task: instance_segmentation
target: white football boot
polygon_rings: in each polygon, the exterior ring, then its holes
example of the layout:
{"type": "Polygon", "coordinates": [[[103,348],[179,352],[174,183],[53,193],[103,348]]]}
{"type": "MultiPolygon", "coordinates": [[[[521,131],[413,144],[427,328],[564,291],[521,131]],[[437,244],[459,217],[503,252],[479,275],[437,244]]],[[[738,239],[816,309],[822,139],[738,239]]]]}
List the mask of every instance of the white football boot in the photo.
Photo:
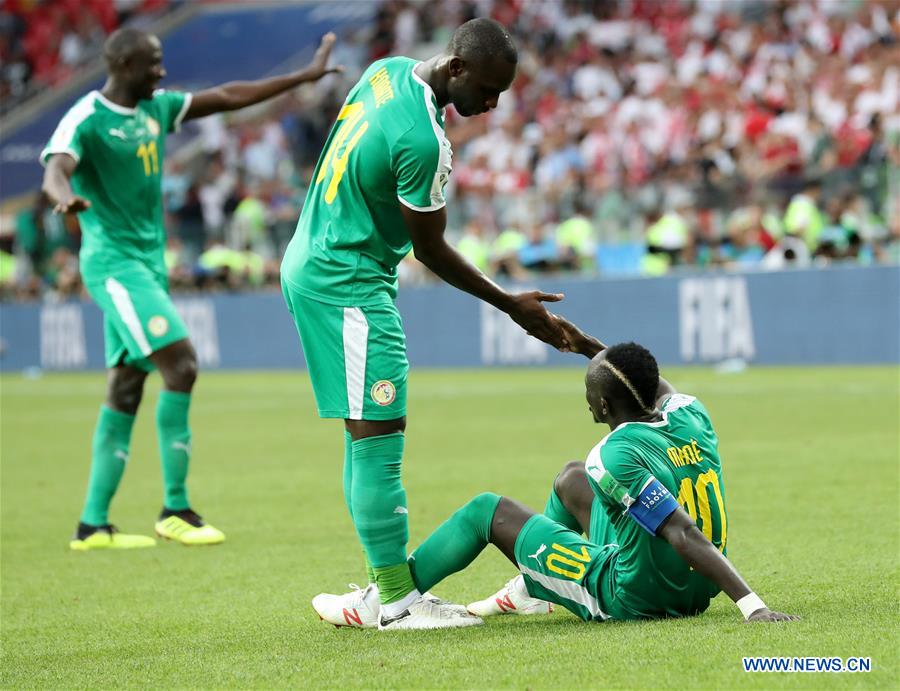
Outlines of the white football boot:
{"type": "Polygon", "coordinates": [[[337,627],[347,626],[357,628],[377,628],[380,606],[378,590],[375,584],[370,584],[364,589],[360,589],[356,584],[350,584],[352,591],[342,595],[323,593],[316,596],[312,599],[312,606],[321,619],[337,627]]]}
{"type": "MultiPolygon", "coordinates": [[[[324,593],[317,595],[312,601],[312,606],[321,619],[337,627],[377,628],[380,609],[379,591],[376,584],[372,583],[363,589],[352,583],[348,586],[352,589],[349,593],[339,595],[324,593]]],[[[469,612],[465,606],[447,602],[426,591],[421,597],[437,606],[444,607],[460,615],[469,617],[469,612]]]]}
{"type": "Polygon", "coordinates": [[[436,601],[421,595],[396,617],[388,617],[382,610],[377,627],[382,631],[439,629],[465,627],[483,624],[483,619],[468,613],[461,613],[458,606],[436,601]]]}
{"type": "Polygon", "coordinates": [[[421,596],[436,605],[444,606],[462,615],[468,615],[469,613],[468,609],[466,606],[453,603],[442,599],[429,592],[425,592],[421,596]]]}
{"type": "Polygon", "coordinates": [[[528,593],[521,573],[511,580],[495,594],[486,599],[469,604],[467,608],[471,614],[482,617],[505,614],[524,615],[549,614],[554,610],[550,602],[531,597],[528,593]]]}

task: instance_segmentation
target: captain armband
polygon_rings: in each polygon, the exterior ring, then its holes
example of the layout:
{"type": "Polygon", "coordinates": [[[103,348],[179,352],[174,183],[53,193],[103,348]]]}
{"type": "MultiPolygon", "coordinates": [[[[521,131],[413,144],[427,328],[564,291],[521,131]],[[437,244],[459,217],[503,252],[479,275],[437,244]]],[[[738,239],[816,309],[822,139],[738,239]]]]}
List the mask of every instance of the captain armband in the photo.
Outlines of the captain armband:
{"type": "Polygon", "coordinates": [[[657,530],[664,520],[670,516],[679,506],[677,501],[663,484],[652,475],[643,486],[638,496],[634,498],[627,510],[628,515],[638,523],[641,527],[652,535],[656,535],[657,530]]]}

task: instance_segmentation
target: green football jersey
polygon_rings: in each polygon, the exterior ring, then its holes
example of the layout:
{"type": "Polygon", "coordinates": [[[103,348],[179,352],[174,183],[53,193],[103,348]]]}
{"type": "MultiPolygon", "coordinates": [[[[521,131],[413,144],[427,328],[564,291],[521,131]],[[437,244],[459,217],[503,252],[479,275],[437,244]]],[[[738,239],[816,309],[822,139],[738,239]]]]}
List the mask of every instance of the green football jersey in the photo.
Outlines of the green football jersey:
{"type": "Polygon", "coordinates": [[[178,128],[190,105],[191,94],[157,90],[151,99],[141,101],[132,109],[111,102],[98,91],[92,91],[77,102],[62,119],[40,157],[44,165],[51,155],[66,153],[78,162],[71,180],[73,191],[91,202],[91,207],[78,215],[83,235],[80,257],[82,271],[88,280],[92,274],[100,275],[121,260],[138,260],[157,272],[166,275],[163,255],[165,242],[161,182],[166,134],[178,128]]]}
{"type": "Polygon", "coordinates": [[[611,590],[618,606],[636,616],[683,615],[703,611],[719,589],[710,581],[691,569],[666,541],[648,532],[632,515],[631,507],[651,506],[668,491],[697,523],[704,535],[724,554],[726,547],[727,523],[722,465],[718,453],[718,440],[706,409],[695,397],[674,393],[662,407],[663,420],[653,423],[633,422],[620,425],[591,450],[586,462],[589,481],[614,527],[619,548],[611,575],[611,590]],[[654,478],[666,488],[646,496],[654,478]]]}
{"type": "Polygon", "coordinates": [[[303,295],[326,303],[345,306],[368,306],[393,300],[397,290],[397,266],[411,248],[411,240],[401,213],[401,204],[420,212],[435,211],[446,204],[443,191],[451,170],[451,147],[444,133],[443,114],[430,87],[413,72],[418,62],[404,57],[393,57],[374,62],[350,91],[334,125],[319,160],[295,233],[282,261],[282,277],[303,295]]]}

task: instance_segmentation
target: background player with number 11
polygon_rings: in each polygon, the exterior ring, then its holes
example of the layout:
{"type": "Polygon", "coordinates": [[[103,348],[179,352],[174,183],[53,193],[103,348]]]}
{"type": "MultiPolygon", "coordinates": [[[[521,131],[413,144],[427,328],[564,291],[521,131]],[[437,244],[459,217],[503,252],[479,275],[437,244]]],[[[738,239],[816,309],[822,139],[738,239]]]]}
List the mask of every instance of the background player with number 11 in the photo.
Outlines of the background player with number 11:
{"type": "Polygon", "coordinates": [[[103,47],[109,75],[103,89],[86,94],[66,113],[40,157],[46,166],[43,188],[61,213],[78,213],[83,235],[79,266],[88,292],[103,312],[108,389],[95,429],[87,498],[71,548],[81,550],[150,547],[156,543],[150,536],[121,534],[108,522],[109,507],[124,472],[134,422],[148,372],[158,368],[165,384],[155,412],[165,491],[163,509],[155,526],[158,535],[186,544],[215,544],[224,541],[224,534],[202,520],[189,503],[186,482],[192,444],[188,416],[197,370],[197,357],[185,327],[168,294],[161,185],[166,136],[187,120],[255,104],[341,68],[328,69],[327,62],[335,37],[327,34],[308,68],[289,74],[251,82],[232,82],[193,94],[155,89],[166,75],[159,38],[130,27],[113,32],[103,47]]]}

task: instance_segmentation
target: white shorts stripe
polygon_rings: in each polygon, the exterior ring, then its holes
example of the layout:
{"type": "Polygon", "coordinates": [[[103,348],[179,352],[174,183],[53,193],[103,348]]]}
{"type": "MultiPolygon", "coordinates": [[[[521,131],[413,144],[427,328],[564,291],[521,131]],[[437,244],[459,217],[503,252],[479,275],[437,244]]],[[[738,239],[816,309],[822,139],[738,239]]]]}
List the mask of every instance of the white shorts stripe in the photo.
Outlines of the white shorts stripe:
{"type": "Polygon", "coordinates": [[[593,616],[604,620],[610,617],[601,610],[596,599],[587,589],[575,582],[557,579],[519,564],[519,568],[521,572],[544,587],[560,596],[586,607],[593,616]]]}
{"type": "Polygon", "coordinates": [[[125,287],[115,279],[110,277],[106,281],[104,285],[111,298],[116,309],[139,348],[144,357],[149,356],[153,351],[143,330],[132,301],[125,287]]]}
{"type": "Polygon", "coordinates": [[[361,309],[354,307],[344,307],[343,338],[346,384],[350,419],[357,420],[362,419],[365,379],[367,343],[369,326],[361,309]]]}

